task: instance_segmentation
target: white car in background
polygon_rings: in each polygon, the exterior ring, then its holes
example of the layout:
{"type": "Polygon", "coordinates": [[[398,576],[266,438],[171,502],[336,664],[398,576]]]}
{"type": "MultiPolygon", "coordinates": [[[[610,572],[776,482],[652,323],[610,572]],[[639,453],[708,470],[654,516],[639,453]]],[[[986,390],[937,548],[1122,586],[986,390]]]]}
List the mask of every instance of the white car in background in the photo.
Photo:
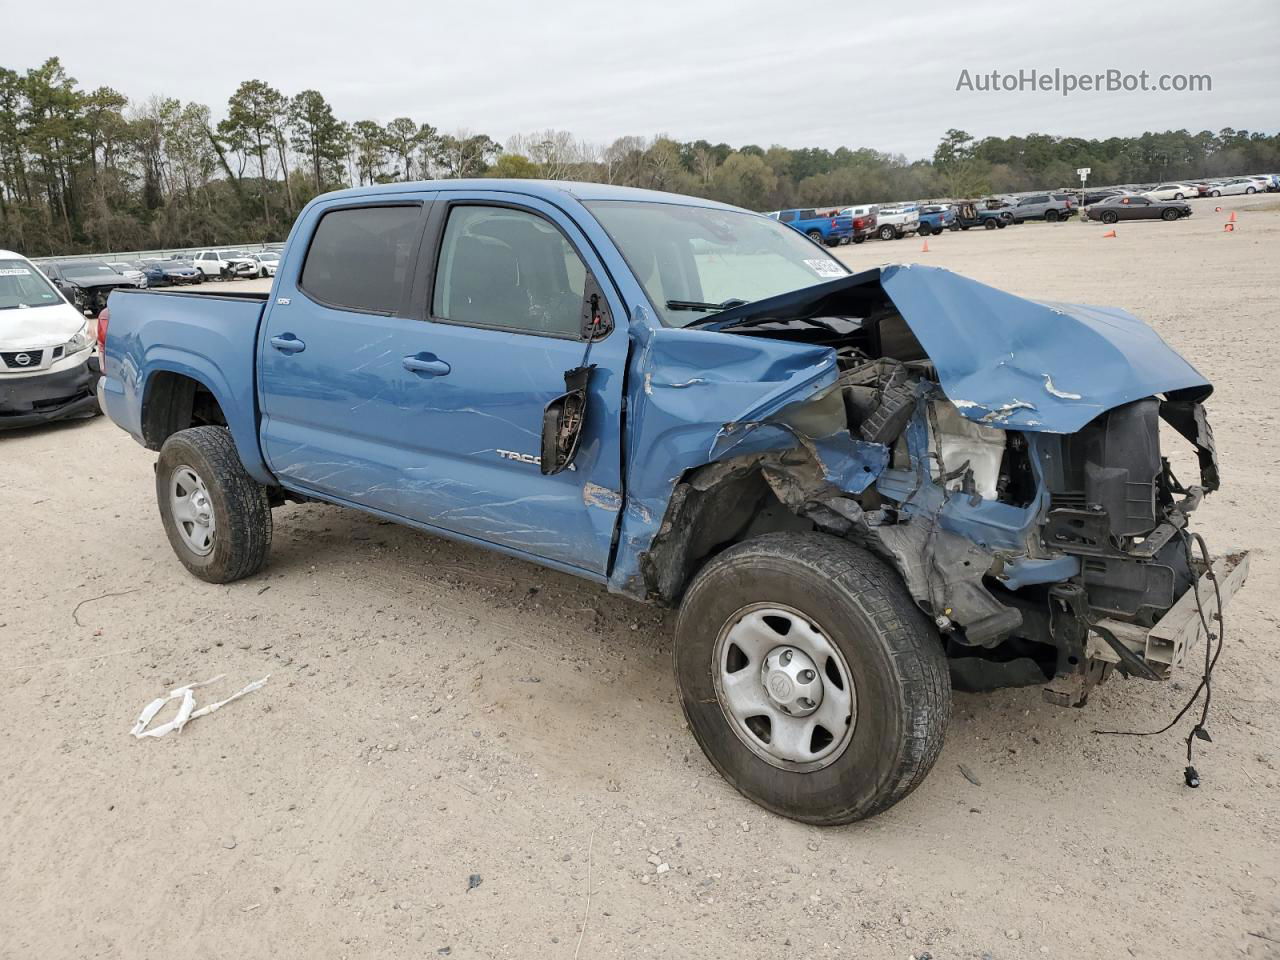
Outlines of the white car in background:
{"type": "Polygon", "coordinates": [[[129,263],[121,261],[107,262],[107,265],[139,288],[147,288],[148,282],[145,273],[129,263]]]}
{"type": "Polygon", "coordinates": [[[1170,182],[1160,184],[1149,190],[1145,191],[1140,195],[1152,200],[1180,200],[1198,197],[1200,193],[1196,185],[1178,182],[1170,182]]]}
{"type": "Polygon", "coordinates": [[[1253,194],[1262,192],[1267,188],[1261,182],[1250,178],[1233,178],[1212,186],[1209,195],[1213,197],[1236,195],[1253,194]]]}
{"type": "Polygon", "coordinates": [[[279,254],[273,251],[264,251],[254,255],[258,263],[260,268],[258,276],[263,278],[275,276],[280,260],[279,254]]]}
{"type": "Polygon", "coordinates": [[[876,235],[882,240],[901,239],[906,236],[917,232],[919,227],[919,207],[915,204],[898,204],[896,205],[880,205],[878,209],[876,235]]]}
{"type": "Polygon", "coordinates": [[[95,352],[97,328],[30,261],[18,254],[0,249],[0,429],[32,426],[57,420],[95,416],[99,410],[95,391],[101,372],[95,352]]]}
{"type": "Polygon", "coordinates": [[[218,278],[227,279],[235,277],[257,276],[258,264],[250,254],[232,249],[211,250],[201,250],[190,258],[196,268],[207,278],[218,278]]]}

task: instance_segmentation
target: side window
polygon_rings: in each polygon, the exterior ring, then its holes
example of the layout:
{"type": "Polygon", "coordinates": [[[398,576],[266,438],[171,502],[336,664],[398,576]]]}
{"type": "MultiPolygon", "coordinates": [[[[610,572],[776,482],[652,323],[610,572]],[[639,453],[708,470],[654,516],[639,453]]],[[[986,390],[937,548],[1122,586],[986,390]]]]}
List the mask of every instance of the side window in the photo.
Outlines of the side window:
{"type": "Polygon", "coordinates": [[[792,210],[783,211],[780,216],[781,221],[787,223],[794,222],[797,218],[796,211],[792,210]]]}
{"type": "Polygon", "coordinates": [[[432,316],[457,323],[485,327],[498,327],[533,333],[580,337],[587,268],[565,236],[551,223],[526,211],[494,206],[456,206],[450,212],[439,257],[433,295],[432,316]]]}
{"type": "Polygon", "coordinates": [[[799,212],[799,218],[805,220],[817,218],[818,215],[816,210],[810,209],[806,209],[799,212]]]}
{"type": "Polygon", "coordinates": [[[315,230],[298,285],[312,298],[331,306],[389,315],[396,314],[401,304],[407,279],[411,274],[411,260],[420,225],[420,208],[417,204],[340,209],[324,214],[315,230]]]}

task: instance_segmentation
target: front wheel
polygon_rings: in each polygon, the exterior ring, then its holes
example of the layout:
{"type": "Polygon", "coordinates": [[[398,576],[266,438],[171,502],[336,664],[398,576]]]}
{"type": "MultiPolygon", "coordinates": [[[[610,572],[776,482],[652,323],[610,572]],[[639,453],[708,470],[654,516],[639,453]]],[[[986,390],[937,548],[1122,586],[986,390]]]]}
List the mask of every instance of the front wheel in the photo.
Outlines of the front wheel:
{"type": "Polygon", "coordinates": [[[265,564],[272,534],[272,516],[266,488],[250,477],[244,469],[228,428],[217,426],[200,426],[176,432],[165,441],[158,459],[155,476],[158,504],[166,535],[179,560],[193,575],[212,583],[228,583],[254,574],[265,564]]]}
{"type": "Polygon", "coordinates": [[[999,225],[995,220],[989,218],[984,221],[984,229],[989,230],[997,229],[999,225]]]}
{"type": "Polygon", "coordinates": [[[895,239],[896,233],[895,228],[891,225],[884,225],[878,229],[878,235],[880,239],[885,241],[895,239]]]}
{"type": "Polygon", "coordinates": [[[783,533],[754,538],[722,552],[699,572],[686,594],[677,620],[674,657],[683,710],[696,740],[721,774],[750,800],[780,815],[818,826],[845,823],[876,815],[902,799],[922,781],[940,753],[950,712],[951,690],[947,664],[936,632],[911,599],[897,574],[879,559],[841,539],[826,535],[783,533]]]}
{"type": "Polygon", "coordinates": [[[1177,220],[1180,216],[1179,211],[1172,209],[1165,209],[1160,216],[1167,222],[1171,222],[1177,220]]]}
{"type": "Polygon", "coordinates": [[[1055,210],[1048,210],[1045,215],[1045,221],[1052,223],[1059,221],[1059,213],[1055,210]]]}
{"type": "Polygon", "coordinates": [[[1245,193],[1251,195],[1256,193],[1256,188],[1252,187],[1247,187],[1245,193]]]}
{"type": "Polygon", "coordinates": [[[1218,190],[1211,190],[1209,196],[1216,198],[1221,196],[1221,192],[1218,190]]]}

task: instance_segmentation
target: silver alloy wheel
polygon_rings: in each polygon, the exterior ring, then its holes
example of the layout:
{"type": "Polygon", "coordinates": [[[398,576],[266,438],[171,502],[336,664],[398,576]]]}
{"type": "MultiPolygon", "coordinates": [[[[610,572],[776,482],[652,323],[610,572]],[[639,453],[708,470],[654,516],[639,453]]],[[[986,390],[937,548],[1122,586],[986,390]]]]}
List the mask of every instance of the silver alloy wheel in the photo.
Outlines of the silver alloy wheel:
{"type": "Polygon", "coordinates": [[[720,706],[735,733],[757,756],[776,767],[805,773],[822,768],[839,759],[851,741],[857,718],[856,693],[851,672],[842,653],[817,624],[796,609],[781,604],[757,603],[741,608],[722,626],[713,650],[713,681],[720,706]]]}
{"type": "Polygon", "coordinates": [[[212,552],[214,544],[215,524],[212,502],[204,482],[192,468],[186,465],[180,465],[174,469],[170,481],[170,506],[172,517],[185,545],[196,555],[205,556],[212,552]]]}

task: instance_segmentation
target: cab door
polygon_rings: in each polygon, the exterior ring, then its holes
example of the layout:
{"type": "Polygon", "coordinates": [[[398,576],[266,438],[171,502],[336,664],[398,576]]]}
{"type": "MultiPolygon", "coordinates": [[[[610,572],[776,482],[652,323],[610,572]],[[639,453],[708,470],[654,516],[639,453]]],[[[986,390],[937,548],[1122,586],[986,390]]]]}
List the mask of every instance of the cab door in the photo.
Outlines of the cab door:
{"type": "Polygon", "coordinates": [[[433,206],[428,233],[430,280],[423,292],[420,360],[441,365],[423,380],[423,398],[415,416],[415,429],[403,438],[403,508],[408,518],[604,577],[622,501],[621,435],[623,378],[627,352],[627,330],[622,305],[590,243],[565,211],[538,198],[492,191],[450,191],[433,206]],[[549,401],[565,392],[565,373],[585,363],[594,365],[588,384],[588,407],[581,443],[572,468],[552,476],[542,474],[539,463],[543,411],[549,401]],[[606,336],[589,344],[583,335],[583,317],[595,292],[602,315],[620,319],[606,336]]]}

